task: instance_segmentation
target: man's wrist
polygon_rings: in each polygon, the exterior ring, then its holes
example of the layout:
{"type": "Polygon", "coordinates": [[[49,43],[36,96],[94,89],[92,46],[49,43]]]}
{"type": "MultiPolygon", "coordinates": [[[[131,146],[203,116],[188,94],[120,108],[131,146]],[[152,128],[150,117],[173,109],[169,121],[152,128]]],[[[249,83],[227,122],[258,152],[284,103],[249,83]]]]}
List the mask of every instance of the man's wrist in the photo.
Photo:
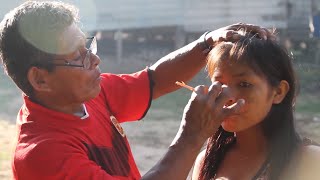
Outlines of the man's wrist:
{"type": "Polygon", "coordinates": [[[212,48],[213,48],[211,44],[209,43],[208,42],[206,36],[212,31],[206,31],[199,39],[199,43],[202,49],[202,51],[204,54],[208,54],[212,48]]]}
{"type": "Polygon", "coordinates": [[[188,134],[184,132],[180,132],[182,133],[177,133],[177,134],[170,146],[174,146],[178,144],[185,144],[182,146],[186,146],[189,145],[196,148],[196,147],[200,147],[201,148],[205,142],[207,138],[203,136],[201,136],[199,132],[199,134],[188,134]]]}

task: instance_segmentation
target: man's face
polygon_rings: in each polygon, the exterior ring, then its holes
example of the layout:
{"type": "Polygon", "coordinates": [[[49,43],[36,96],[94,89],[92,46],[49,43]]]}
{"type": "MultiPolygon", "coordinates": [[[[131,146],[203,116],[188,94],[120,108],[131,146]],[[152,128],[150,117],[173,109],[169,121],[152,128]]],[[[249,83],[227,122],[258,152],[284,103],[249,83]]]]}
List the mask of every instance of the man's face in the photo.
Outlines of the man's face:
{"type": "MultiPolygon", "coordinates": [[[[90,59],[91,65],[90,69],[85,69],[82,67],[56,66],[55,70],[48,74],[48,85],[50,88],[49,94],[48,94],[55,103],[63,105],[66,104],[73,104],[82,103],[95,97],[99,94],[100,90],[100,70],[98,66],[100,62],[100,58],[97,56],[90,53],[90,59]]],[[[58,54],[55,60],[65,60],[73,64],[78,65],[82,65],[84,57],[86,56],[87,50],[85,45],[86,43],[86,38],[83,32],[74,24],[72,24],[64,31],[58,40],[59,47],[58,50],[58,54]]]]}

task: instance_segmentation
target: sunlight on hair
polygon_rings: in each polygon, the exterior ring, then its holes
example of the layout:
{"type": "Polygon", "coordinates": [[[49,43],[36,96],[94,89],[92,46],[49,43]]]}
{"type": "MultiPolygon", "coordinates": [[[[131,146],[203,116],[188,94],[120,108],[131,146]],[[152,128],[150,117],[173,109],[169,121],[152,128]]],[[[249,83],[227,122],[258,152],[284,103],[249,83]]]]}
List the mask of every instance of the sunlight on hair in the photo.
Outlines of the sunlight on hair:
{"type": "Polygon", "coordinates": [[[77,2],[73,5],[68,3],[68,1],[64,2],[55,2],[49,3],[40,1],[31,6],[38,6],[38,9],[30,8],[24,12],[19,13],[29,14],[23,18],[18,24],[20,32],[24,39],[38,49],[44,52],[52,54],[66,54],[71,52],[60,52],[59,43],[57,39],[66,28],[73,24],[75,24],[81,29],[85,31],[92,31],[97,28],[96,21],[97,23],[97,11],[95,3],[93,0],[86,0],[77,2]],[[80,24],[79,18],[79,12],[80,10],[83,16],[80,24]]]}

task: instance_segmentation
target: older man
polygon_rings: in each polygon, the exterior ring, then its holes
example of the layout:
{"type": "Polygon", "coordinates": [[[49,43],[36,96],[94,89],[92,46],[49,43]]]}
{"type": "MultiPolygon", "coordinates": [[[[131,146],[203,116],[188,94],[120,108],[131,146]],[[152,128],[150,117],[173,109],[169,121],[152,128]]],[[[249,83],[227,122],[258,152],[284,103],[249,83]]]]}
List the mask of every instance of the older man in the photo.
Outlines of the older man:
{"type": "MultiPolygon", "coordinates": [[[[177,89],[175,80],[188,81],[206,64],[206,55],[216,41],[236,41],[240,36],[235,30],[242,27],[250,29],[266,37],[271,34],[264,29],[252,25],[236,24],[205,34],[196,41],[164,57],[150,67],[132,74],[118,75],[100,72],[99,65],[101,61],[97,54],[97,43],[95,37],[86,37],[77,25],[78,19],[77,11],[74,6],[59,2],[42,2],[28,1],[9,12],[1,23],[1,34],[0,43],[1,55],[6,72],[23,92],[24,103],[17,116],[18,132],[18,137],[12,165],[14,178],[31,180],[42,179],[140,179],[141,177],[134,160],[127,140],[119,123],[136,120],[143,118],[149,107],[152,100],[177,89]]],[[[244,102],[240,100],[231,108],[222,107],[228,100],[228,89],[221,88],[221,84],[217,83],[208,88],[204,86],[197,87],[184,111],[179,131],[164,157],[141,179],[185,179],[203,143],[219,126],[224,117],[238,110],[244,102]]]]}

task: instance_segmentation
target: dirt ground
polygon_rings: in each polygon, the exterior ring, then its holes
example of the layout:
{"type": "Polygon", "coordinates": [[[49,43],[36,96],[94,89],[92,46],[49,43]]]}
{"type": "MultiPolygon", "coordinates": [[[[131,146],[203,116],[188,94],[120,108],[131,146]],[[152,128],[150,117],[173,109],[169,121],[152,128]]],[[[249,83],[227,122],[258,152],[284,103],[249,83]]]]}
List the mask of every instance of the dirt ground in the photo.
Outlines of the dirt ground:
{"type": "Polygon", "coordinates": [[[124,124],[124,128],[128,137],[130,144],[131,142],[132,151],[136,161],[141,174],[144,174],[163,156],[174,137],[177,130],[179,126],[179,122],[167,119],[162,121],[154,122],[156,121],[146,121],[130,123],[124,124]]]}
{"type": "Polygon", "coordinates": [[[11,176],[10,161],[10,157],[11,151],[13,147],[13,140],[15,136],[15,125],[9,123],[8,121],[0,120],[0,179],[3,180],[11,179],[12,175],[11,176]]]}

